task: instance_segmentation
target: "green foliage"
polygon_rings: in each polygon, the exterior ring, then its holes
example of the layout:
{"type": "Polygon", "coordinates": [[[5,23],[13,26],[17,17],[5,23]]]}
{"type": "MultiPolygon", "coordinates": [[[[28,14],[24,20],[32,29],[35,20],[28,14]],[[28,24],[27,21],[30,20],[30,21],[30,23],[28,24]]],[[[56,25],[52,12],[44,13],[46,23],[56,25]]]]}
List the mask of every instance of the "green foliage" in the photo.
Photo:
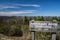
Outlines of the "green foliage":
{"type": "Polygon", "coordinates": [[[37,20],[42,21],[44,20],[43,16],[37,16],[37,20]]]}
{"type": "Polygon", "coordinates": [[[24,23],[25,22],[27,22],[27,17],[25,15],[23,18],[24,23]]]}
{"type": "Polygon", "coordinates": [[[20,26],[16,26],[18,27],[11,27],[9,33],[11,36],[22,36],[23,34],[20,26]]]}
{"type": "Polygon", "coordinates": [[[24,24],[28,24],[29,22],[28,18],[26,17],[28,16],[24,16],[23,20],[24,22],[24,24]]]}
{"type": "Polygon", "coordinates": [[[7,34],[9,31],[9,27],[6,25],[0,25],[0,33],[5,34],[7,34]]]}
{"type": "Polygon", "coordinates": [[[14,36],[22,36],[23,34],[22,29],[21,31],[21,26],[16,25],[12,26],[10,24],[9,28],[7,24],[7,26],[5,25],[0,25],[0,33],[5,34],[3,35],[14,36]]]}
{"type": "Polygon", "coordinates": [[[53,15],[52,20],[58,20],[56,16],[54,16],[53,15]]]}
{"type": "Polygon", "coordinates": [[[9,19],[8,22],[8,24],[16,24],[16,20],[12,19],[9,19]]]}

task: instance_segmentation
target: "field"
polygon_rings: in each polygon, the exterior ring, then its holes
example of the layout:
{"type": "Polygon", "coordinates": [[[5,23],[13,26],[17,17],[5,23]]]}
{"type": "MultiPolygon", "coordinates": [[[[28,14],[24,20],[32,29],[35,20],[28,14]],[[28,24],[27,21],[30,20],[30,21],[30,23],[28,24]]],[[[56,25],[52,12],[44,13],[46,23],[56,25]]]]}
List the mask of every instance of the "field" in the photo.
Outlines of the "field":
{"type": "MultiPolygon", "coordinates": [[[[6,17],[0,17],[0,40],[31,40],[31,33],[29,29],[29,21],[33,19],[36,20],[41,21],[44,20],[42,21],[46,20],[50,20],[51,22],[53,19],[59,21],[60,23],[60,18],[56,17],[49,17],[45,18],[42,16],[32,17],[34,16],[29,17],[23,16],[25,17],[10,17],[4,18],[6,17]],[[48,19],[48,18],[49,18],[50,19],[48,19]]],[[[51,40],[51,34],[52,36],[51,32],[47,33],[49,32],[35,32],[35,40],[51,40]]],[[[57,36],[56,40],[60,40],[60,33],[57,33],[57,35],[56,38],[57,36]]]]}

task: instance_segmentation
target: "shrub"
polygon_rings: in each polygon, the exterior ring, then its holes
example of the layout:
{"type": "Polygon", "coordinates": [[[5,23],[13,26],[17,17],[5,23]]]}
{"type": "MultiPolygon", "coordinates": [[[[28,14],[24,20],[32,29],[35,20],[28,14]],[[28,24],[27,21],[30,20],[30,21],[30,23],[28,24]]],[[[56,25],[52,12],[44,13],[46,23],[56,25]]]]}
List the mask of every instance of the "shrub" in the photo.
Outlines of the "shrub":
{"type": "Polygon", "coordinates": [[[16,26],[18,27],[11,27],[9,33],[11,36],[22,36],[23,34],[23,33],[20,26],[16,26]]]}
{"type": "Polygon", "coordinates": [[[0,33],[5,34],[7,34],[9,31],[9,27],[8,27],[4,25],[5,26],[0,26],[0,33]]]}
{"type": "Polygon", "coordinates": [[[8,36],[22,36],[23,34],[22,29],[21,31],[21,26],[14,26],[16,25],[10,27],[6,26],[1,26],[0,29],[0,33],[1,33],[8,36]]]}

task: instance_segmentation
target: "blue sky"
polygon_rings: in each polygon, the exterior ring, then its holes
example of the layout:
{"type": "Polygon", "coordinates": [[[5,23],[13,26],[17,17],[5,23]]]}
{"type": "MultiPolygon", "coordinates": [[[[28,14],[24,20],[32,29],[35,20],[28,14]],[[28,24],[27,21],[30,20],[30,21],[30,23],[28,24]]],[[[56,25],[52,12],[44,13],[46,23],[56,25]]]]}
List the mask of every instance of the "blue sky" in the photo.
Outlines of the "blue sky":
{"type": "Polygon", "coordinates": [[[60,0],[0,0],[0,16],[60,16],[60,0]]]}

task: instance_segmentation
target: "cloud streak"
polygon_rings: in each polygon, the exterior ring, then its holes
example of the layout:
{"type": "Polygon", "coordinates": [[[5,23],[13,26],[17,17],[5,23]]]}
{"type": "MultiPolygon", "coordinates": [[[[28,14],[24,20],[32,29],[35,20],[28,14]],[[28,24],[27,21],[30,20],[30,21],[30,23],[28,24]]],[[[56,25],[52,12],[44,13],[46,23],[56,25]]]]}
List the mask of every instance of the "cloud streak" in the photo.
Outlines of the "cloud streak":
{"type": "Polygon", "coordinates": [[[14,4],[12,5],[21,6],[29,6],[36,7],[40,7],[40,5],[34,4],[14,4]]]}
{"type": "Polygon", "coordinates": [[[36,7],[36,8],[39,8],[41,6],[36,4],[7,4],[5,5],[5,4],[2,4],[0,5],[0,16],[13,16],[18,14],[35,13],[36,12],[36,10],[31,9],[30,10],[26,8],[26,9],[22,9],[23,6],[25,8],[25,7],[30,7],[31,8],[31,7],[36,7]],[[13,9],[9,9],[9,8],[13,8],[13,9]],[[6,10],[8,10],[6,11],[6,10]],[[21,8],[21,9],[20,9],[21,8]],[[16,9],[17,9],[17,10],[16,9]],[[22,10],[21,10],[22,9],[22,10]],[[27,10],[26,9],[27,9],[27,10]],[[19,10],[19,11],[18,11],[19,10]]]}
{"type": "Polygon", "coordinates": [[[0,9],[4,9],[11,8],[19,8],[21,7],[13,6],[4,6],[0,5],[0,9]]]}
{"type": "Polygon", "coordinates": [[[3,4],[5,5],[1,4],[0,7],[0,9],[9,8],[15,8],[26,7],[40,7],[40,5],[34,4],[5,4],[7,5],[3,4]]]}
{"type": "Polygon", "coordinates": [[[13,16],[19,14],[24,14],[29,13],[33,13],[37,10],[23,10],[21,11],[17,11],[5,12],[0,12],[0,16],[13,16]]]}

